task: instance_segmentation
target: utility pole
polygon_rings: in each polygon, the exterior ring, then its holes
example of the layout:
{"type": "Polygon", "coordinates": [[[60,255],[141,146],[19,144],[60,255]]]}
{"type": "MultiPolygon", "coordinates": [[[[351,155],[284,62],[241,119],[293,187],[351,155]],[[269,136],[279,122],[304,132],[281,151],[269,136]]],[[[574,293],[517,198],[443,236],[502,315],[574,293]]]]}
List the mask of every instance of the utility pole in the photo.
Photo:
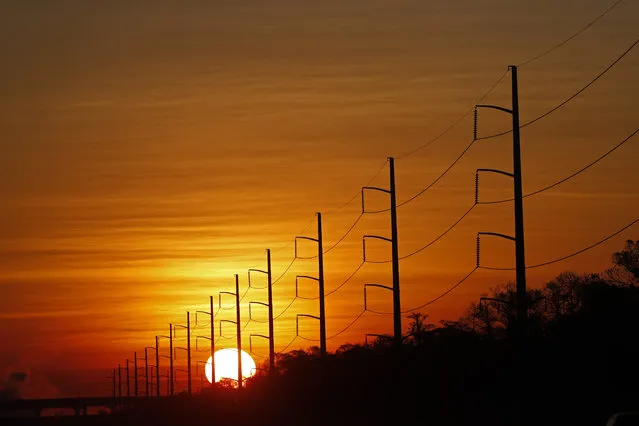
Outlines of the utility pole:
{"type": "Polygon", "coordinates": [[[187,377],[187,391],[189,396],[193,395],[192,394],[192,386],[191,353],[191,344],[190,321],[190,312],[187,312],[187,320],[186,325],[175,325],[175,327],[186,329],[187,333],[187,344],[186,348],[182,347],[178,347],[177,349],[181,349],[187,351],[187,371],[186,369],[187,377]]]}
{"type": "Polygon", "coordinates": [[[145,347],[145,396],[148,397],[150,396],[149,391],[149,374],[148,353],[148,349],[149,348],[145,347]]]}
{"type": "Polygon", "coordinates": [[[159,336],[155,336],[155,342],[156,364],[156,396],[159,397],[161,396],[160,375],[160,366],[159,345],[159,336]]]}
{"type": "Polygon", "coordinates": [[[130,362],[129,359],[126,359],[126,365],[125,369],[126,373],[126,383],[127,397],[130,397],[130,381],[129,362],[130,362]]]}
{"type": "Polygon", "coordinates": [[[215,344],[214,321],[214,304],[213,297],[211,294],[210,299],[210,336],[211,370],[211,387],[215,387],[215,344]]]}
{"type": "Polygon", "coordinates": [[[134,396],[138,398],[138,376],[137,357],[137,352],[134,352],[134,396]]]}
{"type": "MultiPolygon", "coordinates": [[[[322,219],[321,213],[317,212],[316,214],[318,222],[317,233],[317,238],[298,236],[295,237],[295,256],[297,259],[297,240],[300,239],[308,240],[317,243],[318,251],[317,257],[318,259],[318,277],[316,278],[308,276],[296,276],[296,287],[297,289],[297,278],[305,278],[314,280],[318,282],[319,290],[319,316],[316,318],[319,320],[320,332],[320,353],[322,357],[326,357],[327,353],[326,332],[325,309],[324,271],[323,248],[322,219]]],[[[308,317],[315,318],[313,316],[308,317]]]]}
{"type": "MultiPolygon", "coordinates": [[[[362,213],[365,213],[365,201],[364,194],[365,190],[370,190],[382,192],[388,194],[390,199],[391,239],[373,235],[364,235],[363,240],[364,262],[366,262],[366,246],[365,242],[367,238],[373,238],[383,240],[391,243],[392,265],[392,282],[393,304],[393,320],[394,340],[397,345],[401,345],[402,341],[401,308],[400,279],[399,265],[398,242],[397,209],[394,157],[388,157],[389,167],[389,190],[376,187],[362,187],[362,213]]],[[[378,287],[387,288],[389,287],[379,286],[378,287]]]]}
{"type": "MultiPolygon", "coordinates": [[[[156,336],[156,347],[159,349],[158,342],[157,338],[164,338],[169,340],[169,373],[167,377],[167,386],[168,390],[167,395],[174,396],[174,368],[173,339],[173,324],[169,322],[169,335],[164,335],[156,336]]],[[[159,359],[156,358],[156,363],[159,367],[159,359]]],[[[159,353],[158,349],[155,353],[159,353]]],[[[158,378],[158,384],[159,382],[159,376],[158,378]]],[[[158,395],[159,397],[159,390],[158,395]]]]}
{"type": "Polygon", "coordinates": [[[197,339],[199,338],[210,339],[211,369],[211,387],[215,389],[215,361],[214,357],[215,351],[215,343],[214,320],[214,307],[213,296],[210,296],[210,308],[209,312],[200,310],[196,311],[196,329],[198,322],[198,312],[210,316],[210,338],[203,336],[196,336],[196,351],[197,349],[197,339]]]}
{"type": "Polygon", "coordinates": [[[169,353],[170,359],[170,395],[174,396],[174,365],[173,342],[173,328],[172,324],[169,324],[169,329],[170,355],[169,353]]]}
{"type": "Polygon", "coordinates": [[[519,111],[518,90],[518,79],[517,66],[510,66],[512,78],[512,109],[513,131],[513,163],[514,185],[515,240],[516,250],[516,289],[518,302],[517,306],[518,328],[519,328],[520,344],[523,348],[527,339],[528,330],[527,321],[528,314],[527,299],[526,272],[524,234],[523,199],[521,162],[520,137],[519,111]]]}
{"type": "Polygon", "coordinates": [[[118,370],[117,368],[118,374],[118,398],[121,398],[122,396],[122,391],[121,372],[121,366],[122,365],[118,364],[118,370]]]}
{"type": "MultiPolygon", "coordinates": [[[[258,335],[250,335],[255,337],[267,338],[269,342],[269,372],[274,372],[275,359],[274,328],[273,306],[272,285],[271,254],[270,249],[266,249],[267,261],[267,270],[253,269],[248,269],[248,275],[249,287],[251,287],[251,272],[257,272],[268,275],[267,276],[268,303],[258,302],[249,302],[249,318],[251,318],[251,304],[257,304],[268,307],[268,322],[269,332],[268,336],[258,335]]],[[[252,352],[252,343],[250,349],[252,352]]]]}
{"type": "Polygon", "coordinates": [[[269,332],[269,372],[274,373],[275,369],[275,355],[274,332],[273,300],[272,285],[271,251],[268,249],[266,250],[267,256],[267,270],[268,292],[268,310],[269,332]]]}
{"type": "Polygon", "coordinates": [[[399,277],[399,266],[398,243],[396,192],[394,162],[394,157],[389,157],[390,182],[391,226],[392,264],[393,286],[393,306],[394,328],[394,337],[400,344],[402,337],[401,314],[400,282],[399,277]]]}
{"type": "Polygon", "coordinates": [[[240,302],[239,279],[239,275],[235,273],[235,286],[236,308],[236,326],[237,334],[238,366],[238,390],[242,390],[243,385],[242,364],[241,354],[242,350],[241,329],[241,315],[240,302]]]}
{"type": "Polygon", "coordinates": [[[117,370],[113,369],[112,374],[112,391],[113,397],[115,400],[116,396],[116,371],[117,370]]]}
{"type": "Polygon", "coordinates": [[[501,234],[486,232],[478,233],[491,235],[513,240],[515,244],[516,260],[516,293],[517,297],[516,310],[516,331],[518,346],[522,354],[525,350],[528,331],[528,314],[524,230],[523,201],[520,138],[518,87],[518,79],[517,66],[509,66],[512,79],[512,109],[491,105],[476,105],[474,129],[475,139],[477,139],[477,108],[484,108],[494,109],[511,114],[512,118],[513,150],[513,173],[492,169],[477,169],[476,180],[476,191],[475,198],[478,202],[478,172],[485,172],[498,173],[513,178],[515,235],[511,237],[501,234]]]}

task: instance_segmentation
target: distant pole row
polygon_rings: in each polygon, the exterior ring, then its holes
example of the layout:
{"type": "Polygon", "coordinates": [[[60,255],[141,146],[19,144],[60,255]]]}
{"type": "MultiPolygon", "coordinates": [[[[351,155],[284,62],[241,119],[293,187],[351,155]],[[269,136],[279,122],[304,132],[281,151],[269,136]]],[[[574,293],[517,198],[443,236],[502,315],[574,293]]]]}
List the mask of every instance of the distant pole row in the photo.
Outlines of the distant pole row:
{"type": "MultiPolygon", "coordinates": [[[[475,108],[474,141],[477,141],[477,110],[481,108],[494,109],[511,114],[513,130],[513,173],[492,169],[477,169],[475,203],[478,203],[479,172],[494,172],[513,178],[515,231],[515,237],[491,232],[479,232],[477,238],[478,252],[477,265],[479,269],[479,239],[481,235],[497,236],[514,241],[516,254],[516,301],[518,346],[523,354],[527,335],[526,265],[525,259],[522,178],[519,121],[517,66],[509,66],[512,76],[512,109],[491,105],[477,104],[475,108]]],[[[149,367],[155,368],[156,395],[160,397],[160,357],[169,358],[168,387],[167,394],[175,395],[175,349],[187,351],[187,393],[192,395],[191,323],[190,312],[187,312],[186,325],[169,325],[169,335],[157,335],[155,347],[145,347],[145,364],[146,396],[150,395],[149,367]],[[174,348],[175,328],[186,329],[186,347],[174,348]],[[160,355],[159,339],[169,339],[169,355],[160,355]],[[148,349],[155,350],[155,365],[150,367],[148,360],[148,349]]],[[[391,291],[393,295],[393,341],[399,345],[402,341],[400,282],[396,187],[394,158],[389,157],[389,189],[368,186],[362,187],[362,214],[367,214],[364,195],[366,190],[383,192],[389,195],[390,207],[390,218],[391,238],[370,234],[363,236],[363,256],[366,263],[366,239],[378,239],[391,243],[392,263],[392,287],[376,284],[364,284],[364,310],[366,310],[366,290],[373,286],[391,291]]],[[[318,282],[319,315],[296,314],[296,329],[299,336],[299,318],[311,318],[319,321],[320,353],[323,358],[327,353],[324,272],[324,255],[321,213],[317,213],[317,237],[296,236],[294,240],[295,259],[302,258],[298,256],[298,241],[307,240],[317,244],[317,255],[307,259],[317,258],[317,276],[297,275],[295,279],[295,291],[298,298],[298,286],[300,278],[318,282]]],[[[248,287],[252,287],[251,273],[261,273],[267,276],[268,302],[248,301],[249,321],[252,320],[252,305],[261,305],[268,308],[268,335],[249,334],[249,342],[252,350],[252,338],[257,337],[269,340],[269,370],[275,371],[275,349],[271,257],[271,251],[266,249],[266,269],[248,269],[248,287]]],[[[221,291],[218,295],[220,308],[223,294],[234,296],[236,316],[235,321],[224,319],[219,320],[220,336],[222,332],[222,324],[226,322],[234,324],[236,328],[238,390],[243,388],[242,367],[242,356],[241,297],[239,287],[239,276],[235,274],[235,292],[221,291]]],[[[210,316],[210,336],[196,336],[196,348],[198,338],[209,339],[213,384],[216,376],[215,363],[215,317],[213,296],[209,296],[210,311],[196,311],[196,325],[198,312],[210,316]]],[[[113,371],[113,395],[122,395],[121,366],[113,371]]],[[[134,394],[138,397],[138,376],[137,355],[134,355],[134,394]]],[[[127,358],[125,367],[126,373],[126,394],[130,397],[129,362],[127,358]]],[[[522,356],[519,360],[520,368],[519,373],[522,380],[525,376],[522,356]]]]}

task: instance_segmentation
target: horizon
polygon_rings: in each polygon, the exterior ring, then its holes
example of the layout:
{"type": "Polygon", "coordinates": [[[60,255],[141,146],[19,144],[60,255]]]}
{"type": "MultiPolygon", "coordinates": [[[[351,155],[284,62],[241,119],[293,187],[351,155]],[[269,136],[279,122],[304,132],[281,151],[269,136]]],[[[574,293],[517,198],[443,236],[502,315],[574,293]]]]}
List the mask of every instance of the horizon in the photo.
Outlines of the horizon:
{"type": "MultiPolygon", "coordinates": [[[[510,108],[510,76],[505,67],[543,56],[519,68],[519,95],[522,124],[547,112],[584,87],[635,42],[639,3],[621,2],[595,24],[555,50],[545,53],[583,28],[616,2],[581,1],[517,3],[498,0],[482,5],[468,0],[431,4],[416,1],[334,2],[304,5],[288,0],[269,3],[158,2],[151,8],[140,2],[85,3],[73,0],[60,5],[21,2],[9,5],[0,22],[10,36],[0,41],[0,51],[12,59],[0,67],[0,119],[3,177],[0,188],[5,207],[0,213],[2,246],[0,287],[6,296],[0,302],[0,372],[35,370],[52,388],[92,389],[99,384],[83,380],[90,370],[97,376],[152,344],[170,323],[183,323],[186,311],[207,310],[209,296],[233,289],[233,274],[239,274],[242,293],[247,289],[247,268],[265,268],[265,249],[272,249],[274,279],[285,271],[294,254],[291,244],[295,235],[315,236],[314,212],[323,212],[324,248],[339,244],[325,256],[326,292],[332,291],[355,271],[353,278],[325,301],[329,336],[343,330],[363,308],[363,283],[391,284],[390,265],[365,263],[362,267],[362,234],[391,235],[386,214],[361,214],[360,187],[388,185],[387,156],[396,156],[397,199],[401,204],[425,188],[451,164],[473,138],[472,112],[441,138],[429,143],[459,119],[500,79],[483,102],[510,108]],[[73,370],[84,373],[62,378],[57,376],[73,370]]],[[[635,48],[584,92],[551,115],[521,130],[524,194],[552,185],[598,158],[637,130],[638,91],[639,59],[635,48]]],[[[634,170],[639,151],[635,137],[593,167],[553,189],[524,200],[526,259],[529,266],[564,256],[595,243],[632,222],[639,208],[639,181],[634,170]]],[[[400,257],[415,251],[448,229],[473,205],[475,168],[512,169],[512,139],[508,136],[475,142],[465,156],[429,191],[398,209],[400,257]]],[[[411,308],[438,297],[470,272],[475,266],[475,234],[480,231],[513,234],[512,203],[477,206],[434,245],[400,263],[402,309],[411,308]]],[[[611,255],[638,234],[632,226],[596,248],[562,262],[527,271],[529,288],[539,288],[562,271],[597,274],[611,266],[611,255]]],[[[480,270],[439,302],[423,310],[433,322],[460,317],[469,304],[494,287],[516,279],[514,272],[480,270]]],[[[365,314],[350,330],[328,342],[328,350],[364,340],[364,333],[392,333],[392,317],[365,314]]],[[[274,312],[281,312],[295,295],[295,274],[315,274],[316,263],[300,259],[274,288],[274,312]]],[[[482,266],[514,267],[515,250],[510,241],[482,240],[482,266]]],[[[317,313],[316,301],[299,300],[275,327],[276,349],[284,347],[295,335],[295,313],[317,313]]],[[[513,196],[508,177],[481,175],[480,199],[494,200],[513,196]]],[[[479,137],[509,129],[511,119],[497,111],[479,110],[479,137]]],[[[390,294],[372,291],[367,302],[380,312],[392,310],[390,294]]],[[[390,246],[372,241],[366,255],[377,261],[390,258],[390,246]]],[[[388,208],[386,195],[367,193],[367,210],[388,208]]],[[[317,325],[310,321],[299,325],[302,335],[318,339],[317,325]]],[[[301,282],[301,293],[310,297],[317,292],[312,282],[301,282]]],[[[265,290],[251,290],[247,300],[265,301],[265,290]]],[[[298,338],[289,349],[307,348],[311,343],[298,338]]],[[[315,247],[304,242],[300,256],[311,256],[315,247]]],[[[269,353],[265,340],[255,345],[257,354],[269,353]]],[[[248,332],[265,332],[264,324],[249,324],[248,332]]],[[[242,306],[243,325],[249,308],[242,306]]]]}

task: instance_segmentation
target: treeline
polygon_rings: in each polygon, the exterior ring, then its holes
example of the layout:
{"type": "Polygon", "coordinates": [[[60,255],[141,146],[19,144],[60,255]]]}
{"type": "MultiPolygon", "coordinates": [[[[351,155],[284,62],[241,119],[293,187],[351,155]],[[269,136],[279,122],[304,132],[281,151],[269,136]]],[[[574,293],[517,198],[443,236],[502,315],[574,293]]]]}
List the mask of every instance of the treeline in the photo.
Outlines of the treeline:
{"type": "Polygon", "coordinates": [[[397,421],[416,421],[432,424],[507,424],[520,423],[554,425],[603,425],[612,412],[639,409],[639,241],[628,241],[623,249],[612,256],[612,267],[603,273],[579,275],[568,272],[561,274],[541,288],[528,290],[528,340],[523,353],[517,349],[515,334],[516,291],[512,283],[499,286],[470,306],[464,316],[457,320],[431,324],[425,314],[412,314],[404,343],[401,348],[394,347],[389,339],[381,338],[369,346],[345,345],[322,361],[316,348],[279,355],[276,376],[256,376],[247,388],[247,397],[252,401],[267,401],[279,414],[292,416],[295,423],[308,423],[308,416],[320,423],[340,424],[371,422],[386,418],[397,421]]]}
{"type": "Polygon", "coordinates": [[[471,304],[459,320],[431,324],[425,314],[412,314],[402,346],[394,345],[382,337],[368,346],[347,344],[322,360],[317,347],[278,355],[275,374],[261,373],[249,380],[243,392],[223,386],[192,399],[185,397],[145,410],[127,413],[116,419],[118,424],[157,424],[286,425],[346,425],[403,423],[437,425],[603,425],[613,412],[639,409],[639,277],[639,241],[628,241],[623,249],[612,256],[612,268],[599,274],[563,273],[539,289],[530,289],[527,295],[529,308],[528,339],[523,348],[515,337],[515,293],[513,284],[498,285],[484,298],[471,304]]]}

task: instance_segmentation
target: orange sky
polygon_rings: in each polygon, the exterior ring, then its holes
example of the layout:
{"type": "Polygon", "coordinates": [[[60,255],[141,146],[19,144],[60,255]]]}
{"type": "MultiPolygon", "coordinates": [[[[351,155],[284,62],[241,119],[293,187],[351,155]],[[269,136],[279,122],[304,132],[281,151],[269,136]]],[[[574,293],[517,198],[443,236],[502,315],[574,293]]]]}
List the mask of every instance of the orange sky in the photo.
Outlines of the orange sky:
{"type": "MultiPolygon", "coordinates": [[[[0,372],[10,368],[81,369],[110,368],[149,344],[173,322],[183,322],[186,310],[206,309],[209,295],[232,290],[234,273],[240,274],[242,292],[247,288],[246,269],[264,267],[264,248],[272,248],[274,276],[278,276],[294,256],[291,246],[279,250],[304,228],[313,237],[315,211],[323,212],[327,247],[353,223],[361,207],[359,199],[340,209],[382,166],[388,155],[400,156],[429,141],[465,113],[511,64],[523,62],[570,36],[613,3],[606,1],[470,1],[432,2],[395,0],[302,2],[158,1],[151,7],[142,1],[70,2],[16,2],[4,8],[0,21],[5,37],[0,38],[0,142],[1,146],[0,275],[0,372]]],[[[525,193],[559,180],[605,152],[637,129],[639,57],[635,49],[603,78],[563,109],[521,131],[525,193]]],[[[636,166],[639,147],[635,139],[582,175],[525,203],[527,258],[530,265],[567,254],[597,241],[635,219],[639,206],[636,166]]],[[[556,51],[520,69],[521,118],[524,122],[554,107],[593,78],[636,40],[639,23],[639,3],[626,0],[589,30],[556,51]]],[[[507,137],[479,142],[433,189],[399,210],[400,255],[416,250],[444,230],[472,205],[476,167],[511,169],[511,139],[507,137]]],[[[476,231],[513,232],[512,205],[479,206],[438,244],[401,263],[402,305],[408,309],[440,294],[474,268],[476,231]]],[[[465,148],[473,134],[469,118],[425,150],[396,161],[398,201],[405,200],[430,183],[465,148]]],[[[366,264],[346,287],[326,299],[328,335],[343,329],[363,308],[362,283],[391,284],[390,266],[366,264]]],[[[326,290],[331,291],[360,264],[362,234],[389,235],[388,215],[366,215],[347,239],[326,256],[326,290]]],[[[459,289],[425,311],[435,320],[457,318],[468,304],[492,286],[515,278],[513,273],[478,271],[459,289]]],[[[530,286],[540,286],[562,270],[601,272],[610,265],[610,254],[638,233],[632,228],[592,251],[557,265],[528,272],[530,286]]],[[[391,318],[365,314],[354,328],[328,343],[331,350],[346,342],[362,342],[365,333],[391,333],[391,318]]],[[[295,313],[318,313],[315,301],[297,301],[276,325],[276,350],[285,346],[295,334],[295,313]]],[[[276,314],[294,297],[294,274],[315,274],[316,263],[299,260],[274,289],[276,314]]],[[[513,266],[515,253],[509,241],[485,240],[481,260],[486,265],[513,266]]],[[[481,182],[482,197],[510,197],[510,180],[488,175],[481,182]]],[[[479,133],[486,134],[509,128],[509,116],[482,110],[479,133]]],[[[510,107],[509,75],[485,101],[510,107]]],[[[380,291],[372,293],[369,303],[379,310],[390,310],[391,296],[380,291]]],[[[391,250],[382,243],[371,243],[371,257],[387,259],[391,250]]],[[[316,323],[304,321],[302,335],[318,338],[316,323]]],[[[370,208],[386,208],[386,197],[371,194],[370,208]]],[[[386,166],[371,184],[386,187],[389,173],[386,166]]],[[[245,300],[265,301],[265,291],[252,290],[245,300]]],[[[250,324],[245,333],[266,333],[266,325],[250,324]]],[[[313,282],[304,282],[304,295],[315,295],[313,282]]],[[[257,353],[266,354],[266,343],[255,339],[257,353]]],[[[219,315],[233,320],[233,310],[219,315]]],[[[300,339],[291,348],[307,347],[300,339]]]]}

